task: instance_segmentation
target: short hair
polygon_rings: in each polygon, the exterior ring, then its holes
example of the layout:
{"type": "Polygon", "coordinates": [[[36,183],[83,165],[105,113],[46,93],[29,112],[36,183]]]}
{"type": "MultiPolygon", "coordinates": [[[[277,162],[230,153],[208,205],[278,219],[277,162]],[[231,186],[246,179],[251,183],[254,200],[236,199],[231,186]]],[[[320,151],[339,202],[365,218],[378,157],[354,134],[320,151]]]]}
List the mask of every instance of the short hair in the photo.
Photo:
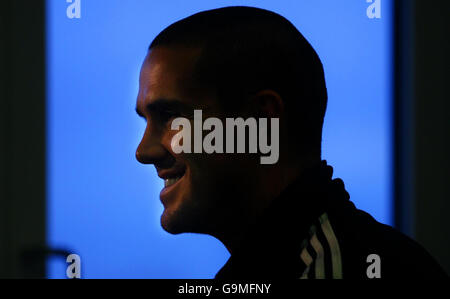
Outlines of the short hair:
{"type": "Polygon", "coordinates": [[[298,153],[311,153],[321,155],[322,128],[327,102],[327,93],[322,64],[316,52],[310,44],[291,22],[282,16],[270,11],[253,7],[233,6],[200,12],[176,22],[164,29],[152,42],[149,49],[159,46],[175,46],[198,47],[202,50],[196,63],[193,78],[202,87],[215,92],[226,109],[236,109],[245,98],[264,89],[271,89],[279,93],[284,103],[290,131],[289,135],[296,145],[300,145],[298,153]]]}

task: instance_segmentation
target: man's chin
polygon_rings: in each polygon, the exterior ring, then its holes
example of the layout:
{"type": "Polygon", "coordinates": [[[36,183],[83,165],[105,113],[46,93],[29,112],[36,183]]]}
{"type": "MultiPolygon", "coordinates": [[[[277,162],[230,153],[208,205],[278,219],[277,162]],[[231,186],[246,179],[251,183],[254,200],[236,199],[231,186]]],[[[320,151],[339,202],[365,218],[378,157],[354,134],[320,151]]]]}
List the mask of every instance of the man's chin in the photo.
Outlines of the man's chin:
{"type": "Polygon", "coordinates": [[[164,210],[160,220],[162,228],[167,232],[171,234],[192,233],[197,231],[196,226],[193,222],[189,217],[182,217],[178,213],[166,210],[164,210]]]}
{"type": "Polygon", "coordinates": [[[161,216],[160,221],[162,228],[167,232],[171,234],[179,234],[184,232],[180,226],[180,224],[177,224],[177,221],[175,221],[175,215],[166,210],[164,210],[161,216]]]}
{"type": "Polygon", "coordinates": [[[174,235],[186,232],[178,225],[176,225],[171,221],[165,218],[163,214],[161,217],[161,225],[164,230],[169,233],[174,235]]]}
{"type": "Polygon", "coordinates": [[[207,221],[201,213],[194,213],[194,211],[183,209],[178,209],[172,210],[168,209],[164,209],[160,219],[161,227],[167,232],[171,234],[192,233],[207,233],[208,229],[207,221]]]}

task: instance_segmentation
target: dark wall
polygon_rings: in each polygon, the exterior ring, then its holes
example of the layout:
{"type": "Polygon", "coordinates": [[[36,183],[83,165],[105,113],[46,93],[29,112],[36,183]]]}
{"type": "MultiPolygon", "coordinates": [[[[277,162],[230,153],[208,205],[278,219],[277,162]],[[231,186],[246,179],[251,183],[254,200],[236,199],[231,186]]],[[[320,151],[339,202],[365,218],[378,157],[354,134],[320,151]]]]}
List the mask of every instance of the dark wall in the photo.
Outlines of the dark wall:
{"type": "Polygon", "coordinates": [[[414,40],[415,52],[414,81],[413,90],[415,97],[414,113],[415,117],[414,133],[415,165],[414,192],[416,197],[415,218],[415,235],[417,240],[427,248],[450,274],[450,226],[448,214],[450,210],[450,100],[449,92],[450,50],[449,40],[450,36],[450,3],[444,0],[436,1],[419,1],[415,4],[414,40]]]}
{"type": "Polygon", "coordinates": [[[43,277],[45,273],[43,259],[38,257],[40,249],[45,247],[45,82],[44,1],[20,1],[9,0],[1,2],[0,17],[0,98],[0,254],[0,277],[43,277]]]}
{"type": "Polygon", "coordinates": [[[394,148],[395,224],[397,228],[414,238],[428,250],[450,275],[450,225],[447,220],[447,214],[450,209],[450,148],[449,144],[450,132],[450,110],[448,91],[449,85],[449,47],[450,23],[447,17],[450,7],[449,1],[397,0],[395,4],[395,21],[394,42],[395,46],[394,99],[394,148]]]}

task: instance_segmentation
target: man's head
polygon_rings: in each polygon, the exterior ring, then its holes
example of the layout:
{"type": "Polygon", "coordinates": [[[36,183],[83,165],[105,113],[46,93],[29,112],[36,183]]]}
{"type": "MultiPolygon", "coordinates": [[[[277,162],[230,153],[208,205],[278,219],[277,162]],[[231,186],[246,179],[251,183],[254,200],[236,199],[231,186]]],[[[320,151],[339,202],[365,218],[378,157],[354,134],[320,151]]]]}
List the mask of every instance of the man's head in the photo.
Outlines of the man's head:
{"type": "Polygon", "coordinates": [[[247,7],[228,7],[199,13],[172,24],[160,33],[152,42],[141,71],[137,110],[147,121],[147,128],[136,153],[139,162],[154,164],[160,176],[170,185],[161,191],[161,199],[165,208],[161,219],[163,227],[171,233],[196,232],[220,235],[226,226],[237,227],[250,218],[266,205],[270,198],[277,195],[299,170],[300,165],[320,159],[322,126],[327,100],[327,96],[322,65],[315,51],[301,34],[288,20],[270,11],[247,7]],[[273,165],[261,165],[254,154],[175,154],[171,147],[171,139],[177,132],[170,129],[171,120],[180,115],[191,120],[194,109],[202,109],[204,118],[249,117],[275,117],[280,119],[280,158],[278,163],[273,165]]]}

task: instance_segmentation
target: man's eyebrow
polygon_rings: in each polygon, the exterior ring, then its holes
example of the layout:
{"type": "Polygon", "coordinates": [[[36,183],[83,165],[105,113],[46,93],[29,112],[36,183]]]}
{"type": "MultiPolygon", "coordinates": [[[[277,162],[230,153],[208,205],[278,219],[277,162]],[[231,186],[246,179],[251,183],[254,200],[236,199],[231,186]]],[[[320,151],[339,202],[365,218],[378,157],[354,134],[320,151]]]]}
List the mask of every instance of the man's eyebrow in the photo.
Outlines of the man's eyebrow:
{"type": "MultiPolygon", "coordinates": [[[[149,113],[168,112],[168,111],[173,112],[193,112],[194,108],[193,106],[184,103],[176,99],[159,98],[146,105],[145,108],[149,113]]],[[[140,109],[136,106],[135,110],[138,115],[145,118],[145,116],[143,112],[139,110],[140,109]]]]}

